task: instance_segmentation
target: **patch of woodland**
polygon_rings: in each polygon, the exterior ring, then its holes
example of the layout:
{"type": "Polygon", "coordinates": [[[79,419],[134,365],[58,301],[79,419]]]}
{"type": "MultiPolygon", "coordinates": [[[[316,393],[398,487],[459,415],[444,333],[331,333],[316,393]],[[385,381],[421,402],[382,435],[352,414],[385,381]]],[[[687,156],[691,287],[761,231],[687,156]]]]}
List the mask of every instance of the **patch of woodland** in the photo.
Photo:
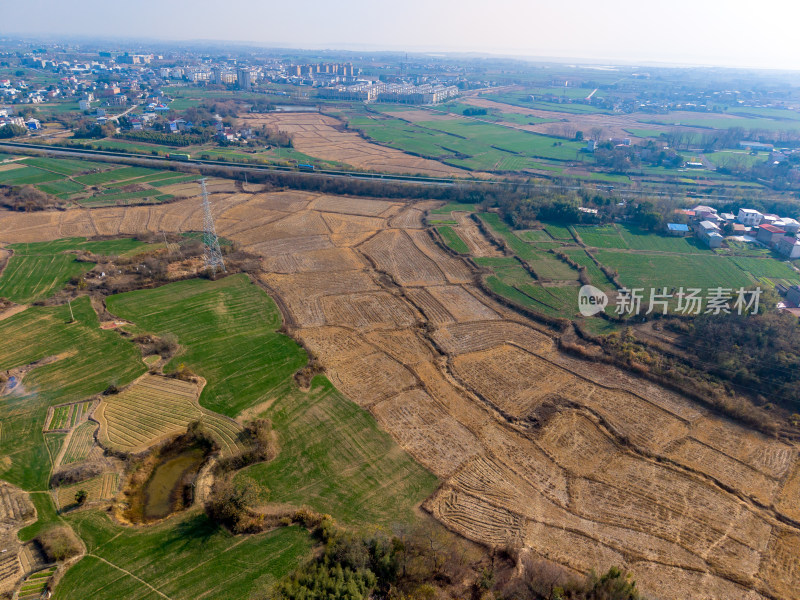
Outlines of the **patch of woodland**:
{"type": "Polygon", "coordinates": [[[48,194],[30,185],[16,186],[4,185],[0,185],[0,207],[15,211],[32,212],[64,207],[67,203],[56,197],[48,194]]]}

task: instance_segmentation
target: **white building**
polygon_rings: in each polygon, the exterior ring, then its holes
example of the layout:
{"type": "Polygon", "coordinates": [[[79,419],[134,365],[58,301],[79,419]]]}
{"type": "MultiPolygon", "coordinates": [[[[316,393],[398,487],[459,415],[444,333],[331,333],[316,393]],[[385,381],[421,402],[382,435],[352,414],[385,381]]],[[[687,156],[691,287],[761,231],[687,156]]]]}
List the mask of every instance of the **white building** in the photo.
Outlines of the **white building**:
{"type": "Polygon", "coordinates": [[[754,227],[759,225],[763,219],[763,214],[756,210],[743,208],[738,211],[737,220],[738,222],[746,226],[754,227]]]}
{"type": "Polygon", "coordinates": [[[782,228],[789,233],[793,233],[791,234],[797,233],[800,229],[800,222],[792,218],[786,217],[782,218],[783,224],[782,228]]]}

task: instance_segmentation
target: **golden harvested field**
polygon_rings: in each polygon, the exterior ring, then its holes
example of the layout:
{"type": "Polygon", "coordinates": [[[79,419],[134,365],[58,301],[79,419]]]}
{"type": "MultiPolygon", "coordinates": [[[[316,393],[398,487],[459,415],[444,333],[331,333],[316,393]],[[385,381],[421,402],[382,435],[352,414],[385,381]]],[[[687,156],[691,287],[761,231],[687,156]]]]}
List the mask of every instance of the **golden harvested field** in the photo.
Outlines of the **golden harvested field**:
{"type": "Polygon", "coordinates": [[[356,133],[345,129],[342,122],[332,117],[316,113],[286,113],[265,115],[243,115],[238,119],[242,126],[257,128],[264,126],[285,132],[291,136],[294,150],[323,160],[344,163],[361,170],[379,170],[385,172],[428,175],[446,177],[468,175],[466,171],[433,160],[421,158],[398,150],[367,141],[356,133]]]}
{"type": "Polygon", "coordinates": [[[490,242],[480,230],[475,222],[467,212],[454,211],[452,214],[458,223],[455,229],[461,239],[465,242],[469,249],[471,256],[482,257],[496,257],[503,256],[502,252],[490,242]]]}
{"type": "MultiPolygon", "coordinates": [[[[449,528],[473,540],[495,545],[516,544],[526,553],[547,557],[577,572],[620,566],[633,572],[641,590],[654,597],[679,600],[800,599],[800,465],[797,446],[766,437],[718,417],[680,395],[609,365],[585,361],[560,353],[546,330],[493,301],[476,287],[471,265],[440,250],[422,225],[422,211],[437,204],[348,198],[298,192],[242,193],[233,191],[212,196],[218,233],[262,257],[260,280],[277,299],[291,333],[307,347],[342,393],[369,410],[387,432],[444,482],[424,507],[449,528]]],[[[194,387],[148,375],[122,394],[103,399],[101,440],[120,448],[137,449],[201,416],[194,387]]],[[[0,213],[0,243],[54,240],[83,219],[105,224],[109,232],[188,231],[202,223],[199,199],[193,198],[162,206],[98,208],[48,213],[0,213]]],[[[487,241],[473,243],[491,252],[487,241]]]]}
{"type": "Polygon", "coordinates": [[[195,384],[161,376],[147,374],[142,376],[119,394],[104,397],[94,416],[100,422],[99,441],[106,447],[126,452],[140,452],[162,439],[184,432],[189,423],[201,419],[217,440],[224,455],[234,454],[244,449],[238,438],[241,428],[235,421],[202,408],[196,403],[201,389],[195,384]]]}

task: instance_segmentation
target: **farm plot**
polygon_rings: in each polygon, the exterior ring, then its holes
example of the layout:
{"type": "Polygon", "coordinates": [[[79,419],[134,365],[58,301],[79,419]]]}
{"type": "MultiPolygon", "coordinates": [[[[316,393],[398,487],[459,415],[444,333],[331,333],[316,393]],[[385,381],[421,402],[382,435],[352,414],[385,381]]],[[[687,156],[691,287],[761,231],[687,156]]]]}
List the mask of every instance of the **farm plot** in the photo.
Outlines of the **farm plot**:
{"type": "Polygon", "coordinates": [[[463,254],[469,254],[470,249],[465,242],[460,236],[458,232],[449,226],[440,226],[436,228],[446,245],[456,252],[463,254]]]}
{"type": "Polygon", "coordinates": [[[114,472],[107,472],[90,479],[77,483],[58,487],[55,491],[56,503],[59,510],[63,510],[75,506],[76,502],[75,498],[78,491],[84,491],[87,493],[86,504],[110,500],[118,493],[120,479],[118,473],[114,472]]]}
{"type": "Polygon", "coordinates": [[[393,207],[398,205],[397,203],[376,199],[353,198],[340,196],[332,196],[326,195],[318,198],[314,201],[312,206],[314,210],[325,212],[340,213],[371,217],[376,217],[381,215],[393,207]]]}
{"type": "Polygon", "coordinates": [[[450,256],[438,245],[434,241],[430,234],[426,231],[413,229],[407,232],[407,234],[421,251],[437,265],[450,283],[460,284],[464,284],[472,282],[473,275],[471,270],[464,260],[450,256]]]}
{"type": "Polygon", "coordinates": [[[800,283],[800,275],[788,263],[770,258],[732,257],[729,259],[744,271],[759,279],[763,278],[787,281],[793,284],[800,283]]]}
{"type": "Polygon", "coordinates": [[[43,170],[32,166],[24,166],[11,170],[0,171],[0,184],[11,185],[18,185],[39,184],[58,180],[62,178],[62,175],[43,170]]]}
{"type": "Polygon", "coordinates": [[[454,214],[457,224],[455,231],[468,248],[468,254],[472,256],[479,257],[489,256],[491,257],[502,256],[502,254],[483,234],[468,213],[460,212],[455,212],[454,214]]]}
{"type": "Polygon", "coordinates": [[[23,164],[36,167],[63,175],[70,176],[93,171],[110,170],[113,166],[108,163],[94,162],[74,159],[35,157],[26,157],[23,164]]]}
{"type": "Polygon", "coordinates": [[[84,557],[67,572],[54,591],[53,599],[72,600],[78,598],[113,598],[117,600],[155,600],[163,597],[153,592],[154,588],[173,600],[190,600],[202,597],[229,598],[246,598],[265,593],[269,585],[293,570],[309,552],[312,544],[307,531],[297,527],[287,527],[252,536],[236,537],[213,525],[202,513],[183,515],[144,529],[128,528],[115,524],[102,511],[76,511],[66,518],[86,542],[90,555],[84,557]]]}
{"type": "MultiPolygon", "coordinates": [[[[205,408],[231,416],[285,392],[292,384],[292,375],[307,362],[307,355],[294,340],[276,331],[282,324],[281,315],[272,299],[252,283],[246,275],[235,275],[215,281],[191,280],[172,283],[156,289],[137,291],[109,297],[106,304],[112,313],[137,324],[141,328],[160,335],[172,332],[186,351],[165,366],[167,373],[175,370],[182,363],[206,379],[207,383],[200,398],[200,404],[205,408]]],[[[324,272],[319,280],[332,280],[324,272]]],[[[342,292],[349,291],[345,282],[342,292]]]]}
{"type": "Polygon", "coordinates": [[[409,309],[407,305],[392,295],[385,292],[358,294],[322,298],[322,309],[326,317],[326,321],[331,323],[355,328],[384,327],[411,327],[417,320],[416,315],[409,309]]]}
{"type": "Polygon", "coordinates": [[[112,170],[75,177],[74,180],[85,185],[96,185],[124,181],[153,174],[158,172],[157,170],[140,167],[120,167],[112,170]]]}
{"type": "Polygon", "coordinates": [[[52,463],[42,430],[50,405],[84,400],[103,391],[113,381],[124,386],[146,370],[138,348],[120,337],[118,333],[100,329],[98,319],[87,297],[81,297],[71,303],[76,322],[69,324],[70,314],[68,306],[43,307],[33,306],[0,322],[0,339],[14,339],[14,344],[0,344],[0,369],[4,370],[30,364],[52,356],[57,359],[35,367],[25,374],[19,394],[5,397],[0,405],[0,421],[2,425],[0,453],[3,457],[2,478],[27,489],[45,489],[52,463]]]}
{"type": "Polygon", "coordinates": [[[481,452],[481,445],[475,436],[455,418],[444,410],[423,390],[410,390],[380,403],[372,410],[380,423],[394,423],[392,429],[400,444],[422,464],[438,473],[450,474],[465,461],[481,452]]]}
{"type": "Polygon", "coordinates": [[[53,406],[49,412],[47,421],[43,430],[45,432],[70,429],[85,420],[89,413],[92,405],[92,400],[82,402],[53,406]]]}
{"type": "Polygon", "coordinates": [[[46,593],[50,579],[56,570],[56,567],[49,568],[30,575],[21,583],[19,592],[17,596],[18,600],[34,600],[40,598],[46,593]]]}
{"type": "Polygon", "coordinates": [[[401,284],[407,286],[433,285],[447,282],[444,274],[437,264],[422,252],[414,243],[406,232],[394,230],[380,232],[360,247],[377,265],[379,269],[391,274],[393,278],[401,284]]]}
{"type": "Polygon", "coordinates": [[[96,422],[90,421],[82,424],[73,431],[62,458],[61,463],[63,465],[73,464],[87,459],[94,445],[94,433],[98,426],[96,422]]]}
{"type": "Polygon", "coordinates": [[[20,489],[0,480],[0,525],[6,526],[11,525],[20,525],[25,521],[32,518],[35,514],[34,507],[28,495],[20,489]]]}
{"type": "Polygon", "coordinates": [[[113,254],[122,249],[131,249],[145,244],[131,239],[102,242],[91,242],[81,237],[56,241],[26,244],[14,244],[9,247],[14,253],[0,276],[0,296],[22,304],[49,297],[60,290],[73,277],[81,275],[93,267],[94,263],[77,261],[75,256],[71,251],[82,250],[99,254],[113,254]]]}
{"type": "Polygon", "coordinates": [[[195,384],[154,375],[145,375],[119,394],[105,397],[96,411],[97,418],[100,423],[99,439],[104,446],[123,452],[136,452],[144,450],[161,439],[184,432],[191,422],[201,420],[214,436],[224,455],[233,455],[243,450],[244,446],[239,439],[240,427],[233,421],[200,408],[196,403],[199,389],[195,384]]]}
{"type": "Polygon", "coordinates": [[[593,226],[575,225],[573,227],[579,237],[586,246],[600,248],[628,249],[628,247],[619,230],[614,224],[608,225],[593,226]]]}
{"type": "Polygon", "coordinates": [[[558,392],[571,378],[564,372],[554,371],[552,365],[529,353],[512,346],[505,345],[494,349],[459,355],[453,361],[453,368],[456,375],[500,410],[516,418],[527,415],[547,397],[558,392]],[[512,373],[525,373],[525,378],[513,377],[512,373]]]}
{"type": "Polygon", "coordinates": [[[552,348],[552,340],[548,337],[527,326],[517,323],[502,321],[495,323],[480,322],[452,324],[437,329],[433,336],[434,341],[447,353],[455,355],[481,351],[500,346],[507,343],[517,345],[532,353],[548,351],[552,348]]]}
{"type": "Polygon", "coordinates": [[[456,176],[464,174],[463,170],[432,160],[425,159],[367,141],[354,132],[340,130],[341,123],[334,118],[319,114],[298,114],[248,115],[240,118],[240,122],[247,126],[258,127],[264,125],[278,129],[291,135],[294,148],[300,152],[323,160],[349,164],[357,169],[386,171],[395,173],[414,174],[424,174],[436,176],[456,176]]]}
{"type": "Polygon", "coordinates": [[[585,267],[585,272],[592,285],[606,291],[612,291],[617,288],[614,284],[597,265],[591,258],[584,249],[566,249],[559,250],[581,266],[585,267]]]}
{"type": "Polygon", "coordinates": [[[735,289],[752,285],[753,281],[729,258],[706,254],[693,254],[673,255],[642,253],[629,253],[610,250],[600,250],[595,253],[596,258],[604,265],[618,272],[621,282],[629,288],[667,288],[674,291],[680,288],[699,288],[703,290],[719,287],[735,289]]]}
{"type": "Polygon", "coordinates": [[[637,227],[624,225],[617,225],[621,236],[630,250],[671,252],[697,254],[710,254],[710,250],[702,245],[696,238],[673,237],[645,231],[637,227]]]}
{"type": "Polygon", "coordinates": [[[4,553],[0,557],[0,592],[10,591],[18,579],[22,575],[22,571],[17,552],[13,551],[4,553]]]}
{"type": "Polygon", "coordinates": [[[489,320],[499,319],[499,315],[493,310],[483,303],[464,287],[453,285],[447,286],[433,286],[426,289],[445,309],[449,313],[458,321],[489,320]]]}

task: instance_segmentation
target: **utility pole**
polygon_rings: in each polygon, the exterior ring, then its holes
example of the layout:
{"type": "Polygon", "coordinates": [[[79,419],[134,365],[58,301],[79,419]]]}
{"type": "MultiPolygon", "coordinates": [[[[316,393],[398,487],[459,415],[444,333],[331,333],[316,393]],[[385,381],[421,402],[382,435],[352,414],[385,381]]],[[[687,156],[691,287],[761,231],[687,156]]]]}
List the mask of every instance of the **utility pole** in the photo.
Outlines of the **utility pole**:
{"type": "Polygon", "coordinates": [[[205,177],[201,181],[203,210],[204,212],[204,226],[203,237],[205,265],[214,273],[219,269],[224,272],[226,271],[218,239],[216,233],[207,190],[205,177]]]}
{"type": "Polygon", "coordinates": [[[68,297],[68,305],[71,317],[70,323],[71,322],[75,322],[74,314],[72,309],[71,306],[71,301],[68,297]]]}

